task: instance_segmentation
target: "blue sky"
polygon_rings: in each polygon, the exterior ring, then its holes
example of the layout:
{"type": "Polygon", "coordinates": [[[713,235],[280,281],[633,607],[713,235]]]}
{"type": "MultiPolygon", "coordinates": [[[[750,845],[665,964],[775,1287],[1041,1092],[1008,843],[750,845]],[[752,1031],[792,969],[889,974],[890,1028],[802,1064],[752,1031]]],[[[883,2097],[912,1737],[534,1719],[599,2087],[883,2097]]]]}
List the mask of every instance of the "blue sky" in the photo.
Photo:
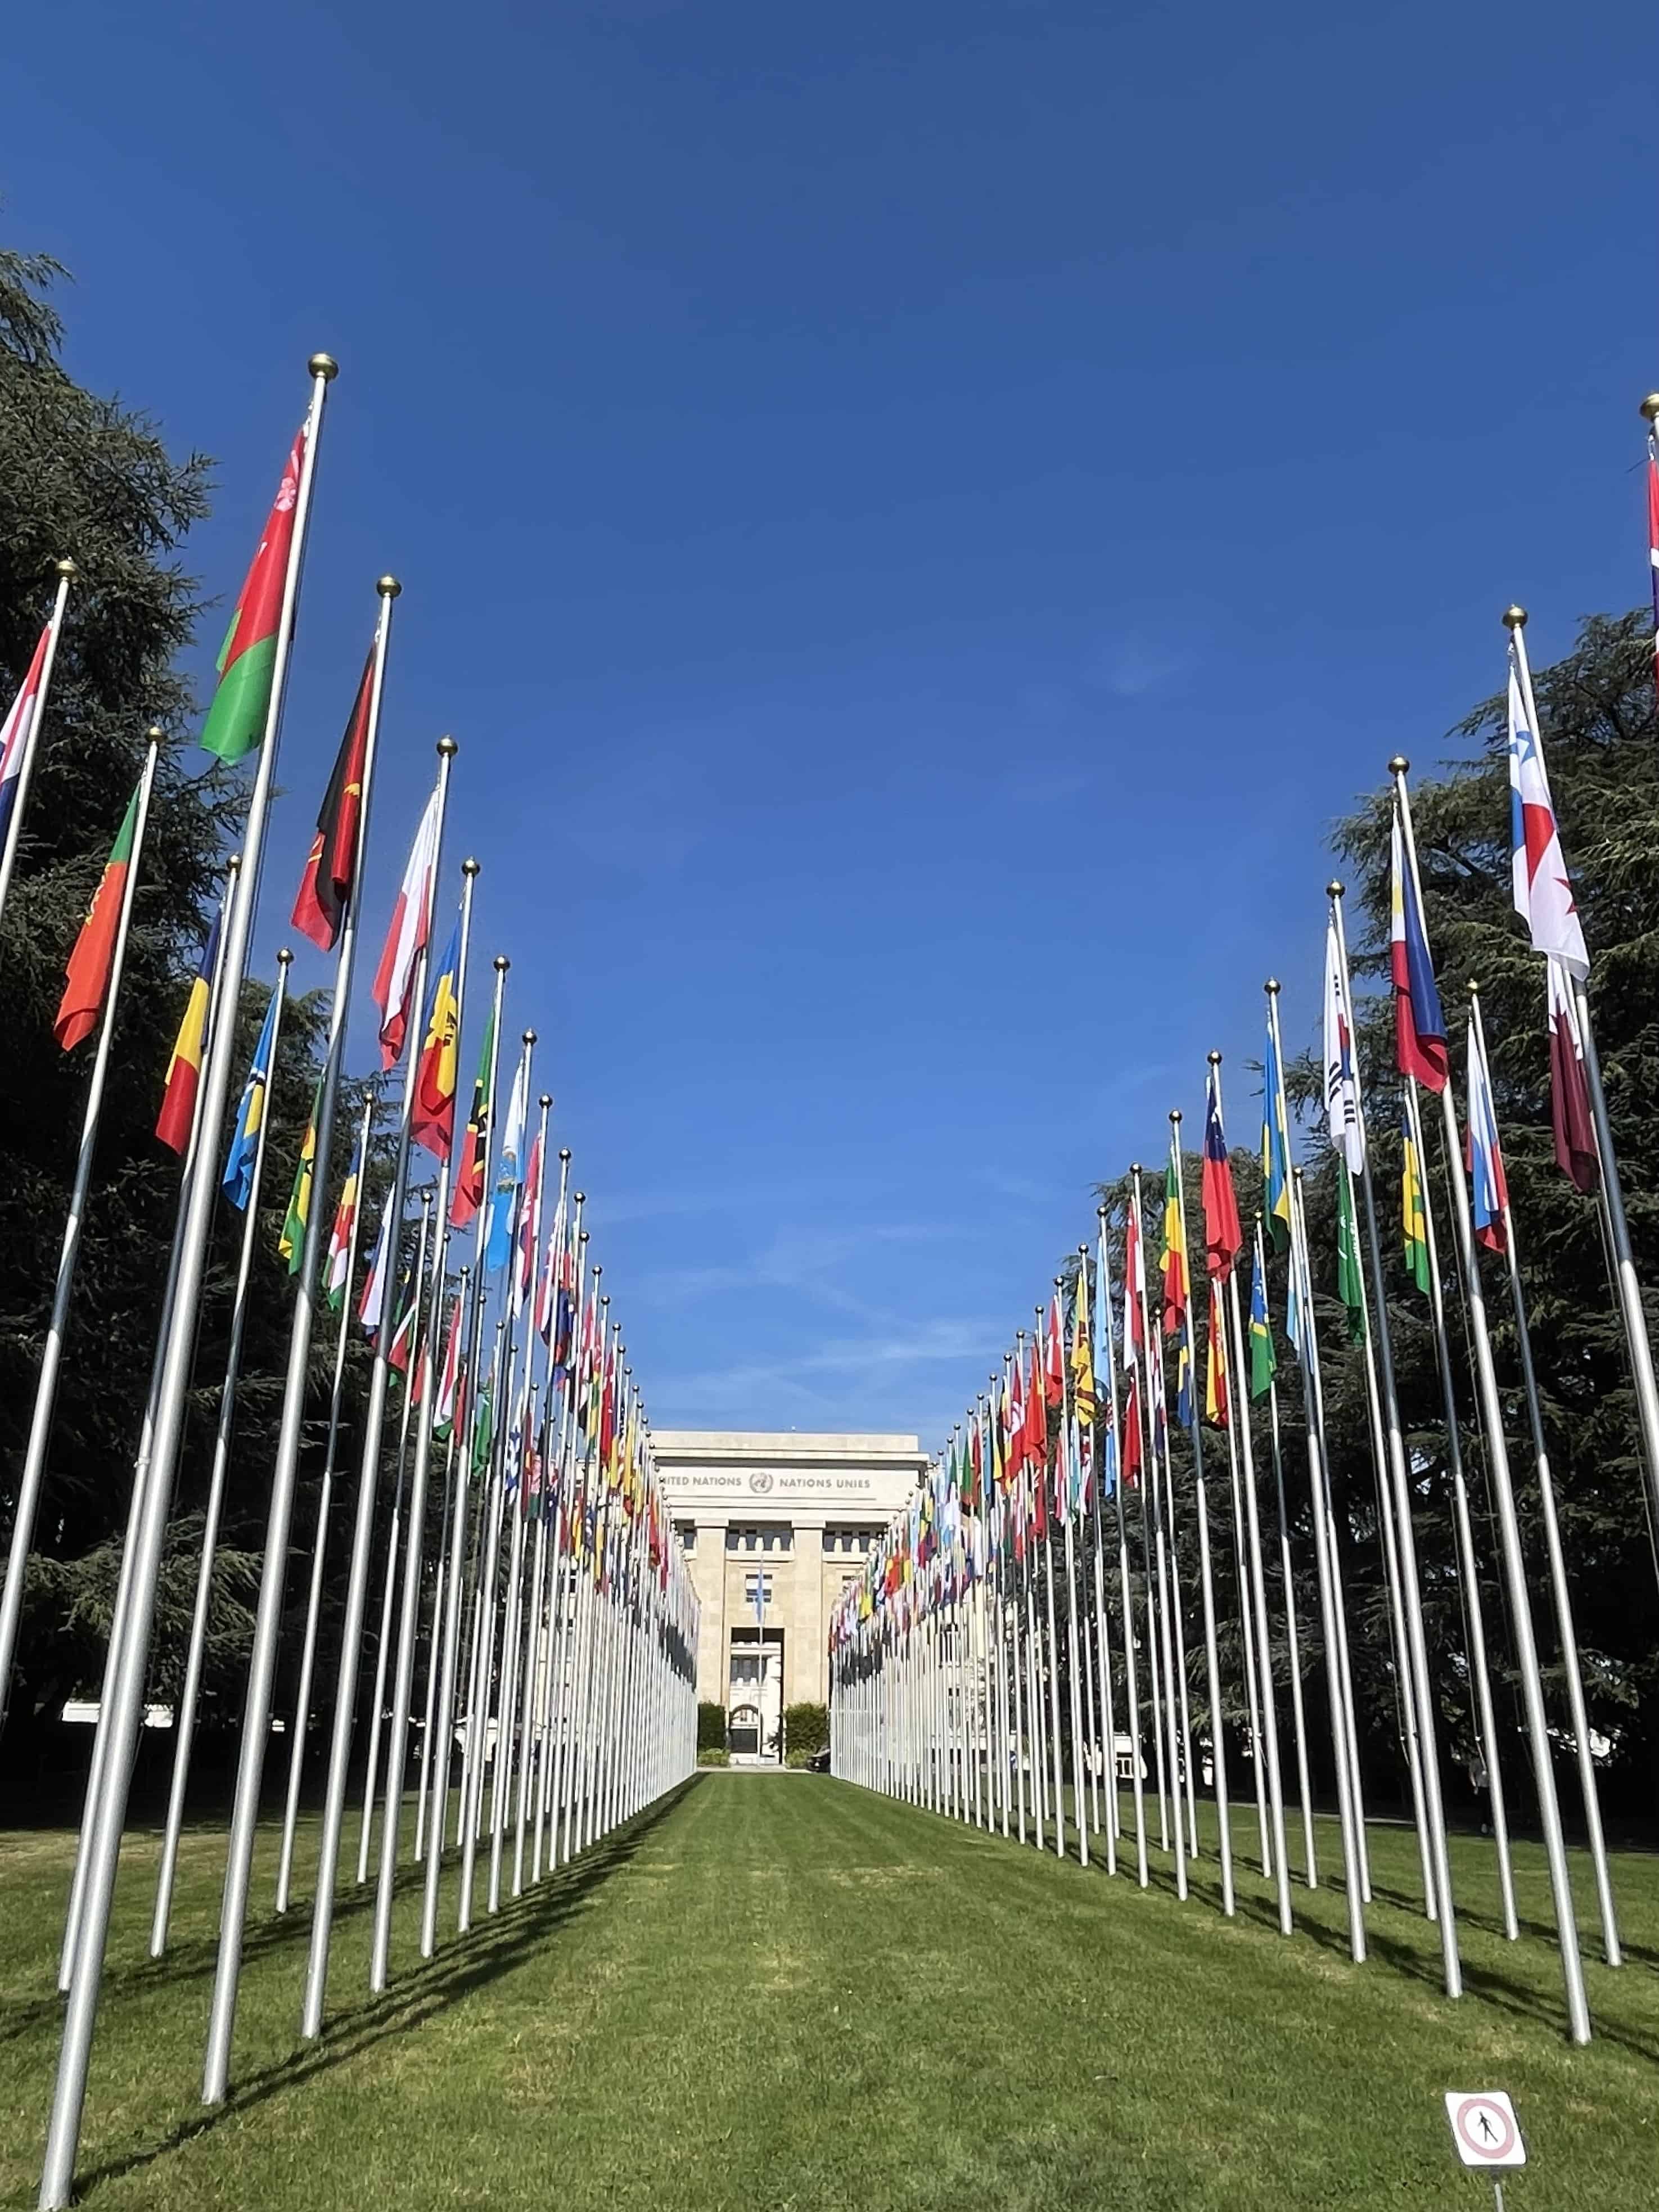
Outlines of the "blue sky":
{"type": "Polygon", "coordinates": [[[1253,1141],[1261,979],[1282,975],[1291,1038],[1305,1033],[1316,997],[1326,826],[1401,747],[1423,763],[1501,673],[1500,606],[1527,602],[1535,659],[1565,645],[1577,615],[1645,595],[1638,398],[1659,378],[1652,294],[1652,16],[1632,6],[1141,7],[852,0],[839,9],[612,0],[584,6],[83,6],[9,22],[5,231],[72,267],[70,367],[218,461],[216,513],[189,549],[206,589],[234,592],[304,398],[308,351],[337,354],[259,944],[268,969],[372,623],[376,574],[403,577],[368,924],[376,943],[443,729],[460,739],[450,853],[480,857],[478,952],[513,957],[511,1018],[540,1031],[539,1060],[656,1425],[899,1428],[937,1442],[1091,1219],[1091,1183],[1161,1149],[1169,1105],[1198,1110],[1206,1048],[1227,1053],[1234,1141],[1253,1141]]]}

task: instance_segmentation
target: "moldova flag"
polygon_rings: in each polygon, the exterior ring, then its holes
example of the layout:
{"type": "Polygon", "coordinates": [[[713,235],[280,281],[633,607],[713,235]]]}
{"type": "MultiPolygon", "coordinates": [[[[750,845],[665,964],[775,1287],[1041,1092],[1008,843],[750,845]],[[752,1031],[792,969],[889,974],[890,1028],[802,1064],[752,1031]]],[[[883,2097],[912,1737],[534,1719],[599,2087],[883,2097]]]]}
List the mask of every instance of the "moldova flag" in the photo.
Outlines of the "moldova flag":
{"type": "Polygon", "coordinates": [[[80,933],[66,964],[66,984],[54,1025],[54,1035],[61,1048],[68,1051],[91,1034],[97,1024],[108,982],[136,836],[139,791],[135,791],[80,933]]]}
{"type": "Polygon", "coordinates": [[[193,1126],[223,914],[222,903],[210,933],[186,1003],[168,1066],[164,1097],[155,1129],[156,1137],[181,1156],[187,1151],[193,1126]]]}
{"type": "Polygon", "coordinates": [[[319,815],[316,831],[293,911],[292,923],[323,951],[334,949],[353,889],[362,819],[374,659],[371,650],[319,815]]]}
{"type": "Polygon", "coordinates": [[[306,432],[303,424],[294,442],[274,504],[234,612],[216,663],[220,680],[202,732],[201,746],[227,763],[238,762],[263,742],[274,680],[277,635],[292,548],[306,432]]]}
{"type": "Polygon", "coordinates": [[[1396,805],[1392,829],[1391,860],[1391,976],[1395,1000],[1397,1065],[1401,1073],[1438,1094],[1447,1081],[1449,1064],[1445,1026],[1419,902],[1414,869],[1408,866],[1402,822],[1396,805]]]}

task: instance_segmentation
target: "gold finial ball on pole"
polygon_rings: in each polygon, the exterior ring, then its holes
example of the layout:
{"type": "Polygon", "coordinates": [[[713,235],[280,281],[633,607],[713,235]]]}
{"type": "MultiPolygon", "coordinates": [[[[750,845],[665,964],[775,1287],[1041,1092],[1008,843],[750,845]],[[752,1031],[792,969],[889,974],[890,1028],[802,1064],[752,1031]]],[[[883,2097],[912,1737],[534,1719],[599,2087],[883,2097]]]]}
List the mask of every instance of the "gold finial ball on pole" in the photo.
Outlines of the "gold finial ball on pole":
{"type": "Polygon", "coordinates": [[[228,858],[227,864],[228,871],[234,874],[239,874],[242,865],[242,854],[239,852],[234,852],[228,858]]]}
{"type": "Polygon", "coordinates": [[[294,954],[290,949],[285,947],[279,950],[276,955],[277,964],[282,968],[285,969],[292,963],[294,954]]]}
{"type": "Polygon", "coordinates": [[[1409,771],[1410,764],[1409,758],[1402,754],[1396,754],[1389,760],[1388,771],[1391,776],[1402,776],[1409,771]]]}
{"type": "Polygon", "coordinates": [[[159,744],[165,742],[166,732],[159,724],[151,724],[145,732],[147,741],[159,744]]]}
{"type": "Polygon", "coordinates": [[[544,1093],[539,1095],[538,1101],[538,1106],[544,1109],[550,1109],[553,1102],[550,1094],[544,1093]]]}
{"type": "Polygon", "coordinates": [[[1643,417],[1653,427],[1659,419],[1659,392],[1649,392],[1640,403],[1639,411],[1643,417]]]}
{"type": "Polygon", "coordinates": [[[436,741],[435,750],[441,757],[453,758],[459,750],[458,743],[450,735],[445,735],[436,741]]]}
{"type": "Polygon", "coordinates": [[[1217,1049],[1212,1049],[1208,1052],[1206,1057],[1208,1064],[1212,1067],[1218,1066],[1221,1064],[1223,1056],[1220,1051],[1217,1049]]]}
{"type": "Polygon", "coordinates": [[[1264,991],[1270,996],[1276,996],[1280,994],[1281,987],[1279,979],[1271,976],[1265,980],[1264,991]]]}
{"type": "Polygon", "coordinates": [[[1501,618],[1504,625],[1513,632],[1525,626],[1528,619],[1527,611],[1521,605],[1512,603],[1504,611],[1501,618]]]}
{"type": "Polygon", "coordinates": [[[1137,1161],[1130,1164],[1129,1172],[1131,1176],[1138,1177],[1143,1171],[1142,1164],[1137,1161]]]}
{"type": "Polygon", "coordinates": [[[465,877],[474,878],[481,872],[481,863],[475,858],[470,856],[462,862],[462,872],[465,877]]]}
{"type": "Polygon", "coordinates": [[[338,363],[329,353],[319,351],[310,356],[307,365],[308,372],[313,378],[319,378],[331,382],[338,374],[338,363]]]}
{"type": "Polygon", "coordinates": [[[53,564],[54,571],[59,577],[72,580],[80,574],[76,561],[67,556],[58,559],[53,564]]]}
{"type": "Polygon", "coordinates": [[[1340,900],[1345,895],[1345,885],[1340,879],[1334,878],[1328,882],[1326,888],[1327,896],[1334,900],[1340,900]]]}
{"type": "Polygon", "coordinates": [[[1103,1220],[1108,1215],[1109,1209],[1106,1203],[1103,1202],[1097,1206],[1097,1218],[1103,1220]]]}
{"type": "Polygon", "coordinates": [[[538,1042],[537,1032],[532,1028],[526,1028],[521,1034],[521,1041],[525,1045],[532,1046],[538,1042]]]}
{"type": "Polygon", "coordinates": [[[394,599],[400,594],[403,587],[399,580],[389,573],[382,575],[377,580],[376,587],[377,592],[383,599],[394,599]]]}
{"type": "Polygon", "coordinates": [[[499,954],[494,957],[492,964],[496,972],[503,975],[510,969],[511,962],[507,956],[499,954]]]}
{"type": "Polygon", "coordinates": [[[562,1162],[568,1162],[572,1156],[570,1147],[560,1147],[558,1157],[562,1162]]]}
{"type": "Polygon", "coordinates": [[[1183,1119],[1182,1110],[1179,1107],[1170,1109],[1168,1117],[1172,1126],[1178,1126],[1183,1119]]]}

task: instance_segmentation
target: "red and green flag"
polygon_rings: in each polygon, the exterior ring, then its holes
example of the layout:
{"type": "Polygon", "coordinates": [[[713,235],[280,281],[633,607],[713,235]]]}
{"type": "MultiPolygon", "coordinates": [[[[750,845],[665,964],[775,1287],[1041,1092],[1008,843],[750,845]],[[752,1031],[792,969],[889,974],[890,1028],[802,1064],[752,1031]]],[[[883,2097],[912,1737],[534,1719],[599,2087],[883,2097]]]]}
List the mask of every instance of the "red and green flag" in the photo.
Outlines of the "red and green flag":
{"type": "Polygon", "coordinates": [[[491,1082],[495,1050],[495,1013],[493,1000],[483,1036],[468,1121],[462,1139],[450,1213],[451,1228],[459,1229],[473,1219],[484,1199],[485,1138],[489,1121],[491,1082]]]}
{"type": "Polygon", "coordinates": [[[323,951],[331,951],[337,941],[346,907],[352,895],[361,823],[374,674],[374,653],[371,650],[319,815],[315,834],[292,915],[292,923],[323,951]]]}
{"type": "Polygon", "coordinates": [[[220,680],[201,734],[201,746],[228,763],[240,761],[263,742],[270,702],[283,595],[292,548],[306,431],[303,424],[294,442],[275,501],[232,617],[216,665],[220,680]]]}
{"type": "Polygon", "coordinates": [[[109,978],[126,882],[132,858],[140,792],[135,789],[89,908],[66,966],[66,984],[54,1025],[54,1036],[66,1052],[90,1035],[97,1024],[109,978]]]}

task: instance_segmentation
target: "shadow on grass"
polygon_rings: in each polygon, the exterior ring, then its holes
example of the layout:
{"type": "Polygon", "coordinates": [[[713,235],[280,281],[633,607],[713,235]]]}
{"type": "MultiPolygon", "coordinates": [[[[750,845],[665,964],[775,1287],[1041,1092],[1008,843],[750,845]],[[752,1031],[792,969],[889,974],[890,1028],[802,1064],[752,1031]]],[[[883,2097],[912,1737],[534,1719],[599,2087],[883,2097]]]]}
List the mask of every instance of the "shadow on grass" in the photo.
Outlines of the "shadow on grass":
{"type": "MultiPolygon", "coordinates": [[[[392,1983],[385,1992],[326,2019],[320,2035],[277,2063],[234,2082],[225,2102],[178,2124],[152,2143],[76,2173],[77,2198],[95,2185],[139,2171],[287,2090],[300,2087],[390,2039],[422,2026],[527,1961],[555,1930],[581,1910],[587,1897],[630,1860],[647,1836],[695,1784],[695,1778],[666,1793],[627,1823],[432,1959],[392,1983]]],[[[295,1916],[261,1925],[245,1945],[245,1959],[305,1932],[308,1919],[295,1916]]],[[[173,1960],[147,1962],[125,1978],[129,1989],[178,1968],[185,1948],[206,1952],[206,1964],[188,1966],[192,1974],[211,1970],[216,1947],[204,1943],[184,1947],[173,1960]]],[[[372,1893],[337,1903],[335,1921],[373,1905],[372,1893]]],[[[406,1890],[420,1872],[412,1863],[400,1876],[399,1891],[406,1890]]]]}

